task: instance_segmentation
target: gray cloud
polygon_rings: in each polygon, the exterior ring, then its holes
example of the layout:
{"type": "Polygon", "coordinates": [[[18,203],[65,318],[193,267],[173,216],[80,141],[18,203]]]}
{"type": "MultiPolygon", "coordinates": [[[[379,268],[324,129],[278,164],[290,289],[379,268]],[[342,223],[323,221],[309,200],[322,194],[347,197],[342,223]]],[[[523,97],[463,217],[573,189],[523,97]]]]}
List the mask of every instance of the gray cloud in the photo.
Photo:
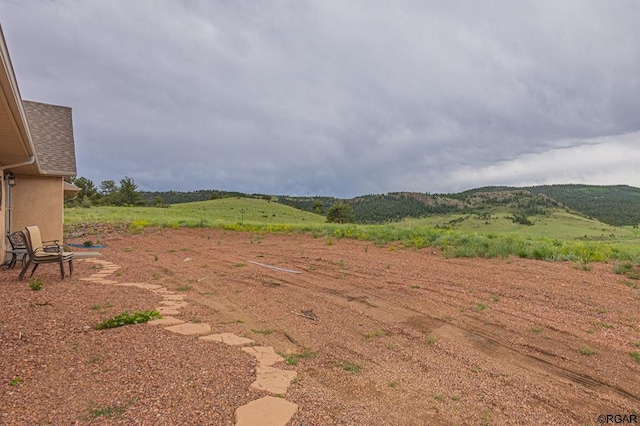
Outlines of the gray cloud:
{"type": "Polygon", "coordinates": [[[560,1],[433,2],[415,1],[310,1],[236,2],[123,1],[97,2],[27,0],[0,2],[0,17],[24,98],[73,106],[80,175],[99,181],[130,176],[145,190],[212,188],[278,194],[322,194],[345,196],[403,190],[449,192],[483,185],[575,182],[640,184],[635,168],[640,160],[639,143],[640,66],[639,2],[560,1]]]}

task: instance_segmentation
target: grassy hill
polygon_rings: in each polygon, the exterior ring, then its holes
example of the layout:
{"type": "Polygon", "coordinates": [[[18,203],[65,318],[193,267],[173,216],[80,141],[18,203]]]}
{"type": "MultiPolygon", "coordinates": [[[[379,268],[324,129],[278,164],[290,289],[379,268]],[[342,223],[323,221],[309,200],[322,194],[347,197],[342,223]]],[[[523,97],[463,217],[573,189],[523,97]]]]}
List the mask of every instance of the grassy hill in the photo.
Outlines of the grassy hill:
{"type": "Polygon", "coordinates": [[[340,199],[332,197],[309,197],[277,196],[208,190],[181,193],[173,191],[164,192],[142,193],[149,204],[157,204],[158,199],[167,204],[185,204],[185,201],[222,200],[229,198],[251,199],[267,201],[272,201],[311,213],[324,215],[335,202],[345,202],[353,206],[357,223],[370,224],[394,222],[410,218],[421,218],[452,214],[481,215],[503,213],[507,214],[518,221],[536,223],[530,217],[544,216],[558,209],[562,209],[615,226],[637,226],[640,222],[640,188],[623,185],[609,186],[579,185],[546,185],[519,188],[502,186],[484,187],[453,194],[437,194],[405,192],[366,195],[348,199],[340,199]]]}
{"type": "MultiPolygon", "coordinates": [[[[526,200],[538,200],[530,194],[523,198],[516,194],[504,194],[494,199],[495,207],[483,202],[475,213],[457,211],[450,213],[409,219],[383,224],[327,224],[324,216],[299,210],[276,202],[258,198],[234,197],[198,202],[175,204],[168,207],[119,207],[103,206],[87,208],[77,207],[65,209],[66,232],[74,233],[80,230],[94,232],[101,227],[85,226],[87,224],[119,223],[128,225],[130,231],[135,232],[147,226],[216,228],[256,232],[308,232],[332,245],[334,238],[354,238],[380,244],[417,248],[438,247],[448,256],[478,256],[482,257],[513,256],[538,259],[579,261],[585,263],[610,259],[630,260],[640,263],[640,231],[627,227],[614,227],[552,206],[544,208],[544,212],[531,218],[534,226],[515,223],[513,219],[513,208],[526,200]]],[[[403,203],[415,197],[402,193],[388,199],[403,203]]],[[[375,200],[377,196],[369,196],[365,201],[375,200]]],[[[455,201],[450,207],[459,206],[460,201],[455,201]]]]}
{"type": "Polygon", "coordinates": [[[500,212],[525,220],[529,217],[543,216],[559,209],[568,211],[615,226],[637,226],[640,222],[640,188],[621,185],[615,186],[570,185],[554,185],[517,188],[513,187],[484,187],[453,194],[435,194],[408,192],[368,195],[346,200],[324,197],[278,197],[276,201],[304,210],[311,211],[321,205],[321,211],[326,211],[331,204],[338,201],[345,201],[353,206],[358,223],[382,223],[410,218],[422,218],[441,215],[459,214],[480,215],[500,212]]]}
{"type": "Polygon", "coordinates": [[[477,233],[499,235],[516,235],[531,238],[553,238],[563,240],[601,241],[635,241],[638,233],[629,227],[617,227],[559,209],[554,209],[547,214],[530,218],[534,225],[526,225],[515,223],[508,212],[497,210],[490,214],[454,214],[434,216],[418,219],[409,218],[404,220],[400,223],[408,227],[421,226],[429,226],[441,229],[449,229],[469,233],[477,233]]]}
{"type": "Polygon", "coordinates": [[[605,223],[618,226],[633,225],[640,225],[640,188],[623,185],[602,186],[588,185],[568,184],[564,185],[547,185],[517,188],[513,187],[483,187],[459,193],[464,196],[488,192],[509,192],[517,190],[524,190],[537,195],[544,195],[560,203],[564,206],[588,217],[595,218],[605,223]]]}
{"type": "Polygon", "coordinates": [[[65,220],[66,224],[87,223],[131,223],[136,222],[144,225],[159,226],[213,227],[229,223],[266,224],[320,224],[325,222],[325,218],[319,215],[299,210],[291,207],[261,199],[241,197],[233,197],[206,201],[174,204],[167,207],[122,207],[106,206],[87,208],[76,207],[65,209],[65,220]]]}

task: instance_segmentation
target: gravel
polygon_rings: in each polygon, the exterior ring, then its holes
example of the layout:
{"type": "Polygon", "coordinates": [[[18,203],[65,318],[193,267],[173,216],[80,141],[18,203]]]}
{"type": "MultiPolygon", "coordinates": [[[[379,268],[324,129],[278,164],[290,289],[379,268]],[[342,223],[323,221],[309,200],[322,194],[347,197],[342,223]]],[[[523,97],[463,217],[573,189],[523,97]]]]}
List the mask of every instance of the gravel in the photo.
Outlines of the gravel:
{"type": "MultiPolygon", "coordinates": [[[[640,366],[629,354],[640,340],[640,291],[622,283],[610,264],[592,264],[589,272],[570,263],[507,259],[447,259],[434,249],[417,250],[377,246],[369,242],[318,238],[300,234],[267,235],[203,229],[147,229],[138,234],[103,228],[101,258],[123,267],[109,278],[121,282],[148,282],[186,296],[187,306],[180,309],[180,319],[210,324],[214,333],[231,332],[271,347],[290,361],[281,368],[297,370],[298,377],[284,397],[300,406],[291,425],[550,424],[578,423],[595,424],[598,414],[631,414],[640,407],[640,366]],[[303,272],[298,274],[261,266],[252,262],[303,272]],[[317,322],[299,315],[312,309],[317,322]],[[595,353],[580,354],[587,347],[595,353]]],[[[168,332],[160,327],[140,324],[99,331],[93,329],[96,323],[123,312],[158,308],[161,297],[154,291],[79,281],[97,271],[87,262],[77,262],[74,277],[61,282],[55,266],[42,264],[36,275],[45,282],[42,291],[32,291],[26,282],[16,282],[18,270],[0,271],[1,310],[0,315],[0,424],[16,425],[37,424],[233,424],[235,409],[266,394],[248,388],[255,378],[253,358],[239,349],[168,332]]]]}

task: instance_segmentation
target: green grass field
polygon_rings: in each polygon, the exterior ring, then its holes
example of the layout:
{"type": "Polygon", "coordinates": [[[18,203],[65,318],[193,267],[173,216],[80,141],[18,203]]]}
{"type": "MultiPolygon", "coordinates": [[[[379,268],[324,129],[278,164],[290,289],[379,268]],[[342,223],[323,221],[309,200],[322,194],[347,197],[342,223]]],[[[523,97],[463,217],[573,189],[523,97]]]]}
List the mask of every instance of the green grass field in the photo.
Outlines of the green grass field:
{"type": "Polygon", "coordinates": [[[248,198],[224,198],[215,200],[171,205],[167,208],[143,207],[115,207],[109,206],[86,208],[69,208],[65,210],[65,224],[84,223],[143,223],[147,226],[172,227],[223,227],[224,225],[240,223],[257,225],[272,224],[302,225],[307,224],[322,224],[326,219],[322,216],[302,211],[277,203],[271,203],[265,200],[248,198]]]}
{"type": "Polygon", "coordinates": [[[611,241],[638,240],[638,232],[629,227],[615,227],[598,221],[559,210],[553,210],[548,216],[533,216],[529,218],[534,224],[530,226],[517,224],[507,217],[512,214],[501,211],[492,212],[490,219],[482,218],[472,215],[457,215],[435,216],[423,219],[408,219],[400,223],[409,227],[424,226],[438,227],[457,230],[468,233],[491,233],[501,235],[517,235],[534,238],[540,237],[567,240],[579,239],[601,241],[611,241]]]}
{"type": "Polygon", "coordinates": [[[446,256],[485,257],[517,257],[552,260],[570,260],[585,263],[613,259],[629,260],[640,264],[640,232],[630,227],[615,227],[559,210],[553,211],[549,215],[532,217],[533,226],[515,224],[507,217],[509,213],[496,211],[482,218],[471,215],[450,215],[408,220],[382,225],[328,224],[323,216],[298,210],[288,206],[259,199],[243,198],[225,198],[216,200],[172,205],[168,208],[140,207],[111,207],[69,208],[65,210],[66,225],[89,223],[125,223],[134,232],[147,226],[162,227],[203,227],[255,232],[304,232],[327,239],[327,245],[335,238],[350,238],[413,248],[439,247],[446,256]]]}

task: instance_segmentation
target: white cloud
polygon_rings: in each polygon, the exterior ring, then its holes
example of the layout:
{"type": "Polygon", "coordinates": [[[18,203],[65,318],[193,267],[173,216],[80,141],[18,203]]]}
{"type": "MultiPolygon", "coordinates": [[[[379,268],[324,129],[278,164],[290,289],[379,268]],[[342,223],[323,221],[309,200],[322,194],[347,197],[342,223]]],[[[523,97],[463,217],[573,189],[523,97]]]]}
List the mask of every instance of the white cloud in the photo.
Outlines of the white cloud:
{"type": "Polygon", "coordinates": [[[636,166],[640,163],[640,131],[627,134],[596,138],[575,142],[570,147],[560,142],[564,147],[533,154],[524,154],[512,159],[480,168],[467,167],[456,171],[450,176],[456,186],[468,187],[490,185],[512,185],[525,186],[543,184],[574,183],[597,184],[616,184],[625,183],[640,187],[640,174],[636,166]]]}
{"type": "Polygon", "coordinates": [[[0,17],[24,98],[72,106],[80,174],[96,181],[132,176],[141,188],[154,190],[215,188],[269,193],[326,194],[340,196],[403,190],[446,192],[489,184],[576,181],[637,184],[637,176],[629,165],[637,152],[624,137],[606,135],[632,135],[640,131],[640,78],[637,71],[640,67],[640,3],[630,0],[616,2],[533,0],[489,2],[461,1],[446,2],[337,0],[258,3],[162,0],[92,2],[20,0],[0,2],[0,17]]]}

